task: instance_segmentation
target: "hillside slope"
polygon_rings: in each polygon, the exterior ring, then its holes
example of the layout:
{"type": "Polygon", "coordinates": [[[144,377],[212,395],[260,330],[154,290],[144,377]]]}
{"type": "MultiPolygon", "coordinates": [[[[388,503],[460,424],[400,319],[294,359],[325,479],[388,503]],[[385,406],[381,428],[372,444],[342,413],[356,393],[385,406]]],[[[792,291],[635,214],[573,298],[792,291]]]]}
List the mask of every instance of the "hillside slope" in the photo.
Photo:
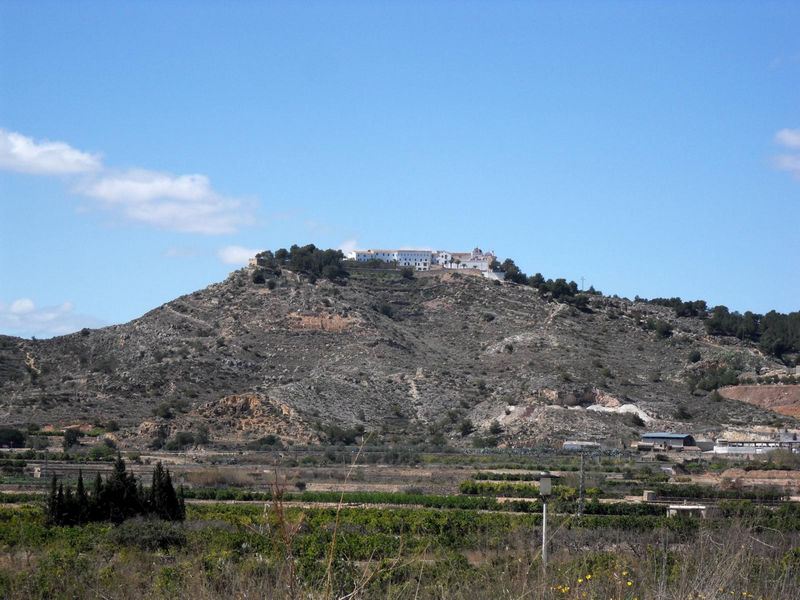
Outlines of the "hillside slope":
{"type": "Polygon", "coordinates": [[[407,280],[396,272],[355,272],[344,284],[321,280],[314,283],[288,271],[264,283],[253,283],[252,272],[245,268],[231,274],[225,281],[174,300],[129,323],[45,340],[30,340],[0,336],[0,416],[10,424],[68,425],[116,419],[131,443],[143,444],[206,424],[212,440],[236,444],[271,433],[303,444],[324,440],[320,425],[361,426],[387,441],[469,444],[496,420],[502,429],[498,440],[502,445],[522,446],[577,437],[610,441],[633,439],[644,429],[629,412],[636,413],[649,429],[687,429],[697,433],[718,431],[721,427],[775,423],[775,413],[726,398],[713,403],[704,392],[692,393],[687,381],[730,364],[744,371],[779,367],[749,345],[707,337],[697,318],[676,318],[669,308],[592,295],[586,312],[542,297],[531,287],[489,281],[466,273],[428,272],[407,280]],[[652,326],[654,321],[670,322],[672,334],[663,338],[652,326]],[[464,419],[471,421],[477,431],[462,438],[464,419]],[[701,360],[689,361],[691,351],[699,351],[701,360]]]}
{"type": "Polygon", "coordinates": [[[777,413],[794,417],[800,417],[800,385],[743,385],[739,386],[722,388],[720,392],[724,397],[748,403],[771,410],[777,413]]]}

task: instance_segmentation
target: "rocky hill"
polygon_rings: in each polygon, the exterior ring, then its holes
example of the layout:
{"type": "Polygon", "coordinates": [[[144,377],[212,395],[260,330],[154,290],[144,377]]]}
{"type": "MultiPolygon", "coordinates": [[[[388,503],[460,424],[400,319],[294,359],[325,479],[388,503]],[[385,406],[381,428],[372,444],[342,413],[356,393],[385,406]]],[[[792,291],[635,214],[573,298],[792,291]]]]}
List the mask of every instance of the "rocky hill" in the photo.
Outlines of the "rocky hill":
{"type": "Polygon", "coordinates": [[[180,431],[204,431],[211,443],[238,445],[270,435],[300,444],[320,443],[345,431],[369,431],[386,443],[473,444],[524,446],[581,438],[615,443],[636,438],[643,430],[687,430],[700,436],[727,428],[795,424],[794,418],[699,389],[697,384],[723,370],[737,373],[778,371],[783,367],[748,344],[726,338],[707,338],[700,318],[678,318],[672,309],[593,294],[584,310],[542,296],[529,286],[489,281],[473,274],[438,271],[406,276],[396,271],[353,271],[347,280],[311,280],[290,271],[255,278],[252,268],[233,272],[225,281],[174,300],[129,323],[45,340],[31,340],[0,336],[0,420],[19,428],[30,423],[58,428],[117,420],[119,437],[134,445],[156,444],[180,431]]]}

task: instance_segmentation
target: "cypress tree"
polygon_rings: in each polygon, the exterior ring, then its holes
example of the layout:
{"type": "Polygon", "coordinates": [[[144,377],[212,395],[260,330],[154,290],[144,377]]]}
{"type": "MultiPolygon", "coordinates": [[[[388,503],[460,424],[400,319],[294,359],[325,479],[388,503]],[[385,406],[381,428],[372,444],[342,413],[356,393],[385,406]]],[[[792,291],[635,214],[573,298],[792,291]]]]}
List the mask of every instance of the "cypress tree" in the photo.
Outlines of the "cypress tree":
{"type": "Polygon", "coordinates": [[[47,514],[48,522],[52,524],[56,524],[57,506],[57,486],[58,486],[56,474],[54,472],[51,478],[50,491],[47,503],[47,514]]]}
{"type": "Polygon", "coordinates": [[[161,462],[158,462],[153,472],[152,484],[150,490],[149,510],[159,518],[166,520],[184,520],[185,516],[185,510],[182,505],[177,496],[168,470],[164,468],[161,462]]]}
{"type": "Polygon", "coordinates": [[[170,474],[167,469],[164,483],[165,509],[166,518],[169,520],[176,521],[183,520],[180,507],[179,501],[172,483],[170,474]]]}
{"type": "Polygon", "coordinates": [[[58,483],[56,475],[52,477],[47,503],[47,515],[49,523],[55,525],[68,525],[99,521],[110,521],[117,524],[130,517],[140,514],[152,514],[163,520],[181,521],[185,519],[185,508],[183,486],[176,495],[169,471],[159,462],[153,472],[152,486],[147,492],[131,473],[126,472],[124,460],[119,455],[111,473],[104,482],[99,472],[96,473],[91,495],[87,495],[81,469],[78,477],[76,490],[58,483]]]}
{"type": "Polygon", "coordinates": [[[102,479],[100,473],[96,472],[91,496],[89,506],[89,520],[94,521],[101,521],[105,519],[105,516],[103,508],[104,500],[104,491],[102,479]]]}
{"type": "Polygon", "coordinates": [[[57,525],[62,525],[64,516],[64,494],[63,485],[61,482],[58,487],[58,491],[56,495],[55,502],[55,507],[53,513],[53,522],[57,525]]]}
{"type": "Polygon", "coordinates": [[[75,499],[72,488],[68,485],[65,490],[63,502],[62,523],[65,525],[74,525],[76,522],[77,509],[75,499]]]}
{"type": "Polygon", "coordinates": [[[158,461],[153,471],[149,497],[148,507],[149,511],[154,514],[159,518],[163,518],[162,514],[164,502],[162,490],[163,472],[162,462],[158,461]]]}
{"type": "Polygon", "coordinates": [[[143,514],[147,514],[150,512],[149,503],[149,494],[145,490],[142,484],[141,480],[139,480],[136,487],[137,495],[137,499],[139,508],[139,512],[143,514]]]}
{"type": "Polygon", "coordinates": [[[151,488],[150,489],[150,511],[159,518],[162,518],[162,509],[164,502],[162,490],[163,474],[163,468],[161,462],[158,462],[153,471],[151,488]]]}
{"type": "Polygon", "coordinates": [[[124,459],[118,454],[113,470],[105,482],[103,512],[107,512],[107,518],[115,523],[120,523],[127,518],[140,512],[138,502],[135,478],[126,472],[124,459]]]}
{"type": "Polygon", "coordinates": [[[168,520],[170,519],[169,508],[170,501],[169,492],[167,485],[167,473],[161,462],[158,462],[153,472],[153,479],[151,488],[152,510],[158,518],[168,520]]]}
{"type": "Polygon", "coordinates": [[[85,524],[89,519],[89,500],[87,496],[82,475],[82,469],[80,469],[78,477],[75,500],[77,510],[76,511],[76,520],[78,524],[85,524]]]}
{"type": "Polygon", "coordinates": [[[179,520],[185,520],[185,509],[184,492],[184,488],[182,483],[179,488],[178,494],[179,514],[179,520]]]}

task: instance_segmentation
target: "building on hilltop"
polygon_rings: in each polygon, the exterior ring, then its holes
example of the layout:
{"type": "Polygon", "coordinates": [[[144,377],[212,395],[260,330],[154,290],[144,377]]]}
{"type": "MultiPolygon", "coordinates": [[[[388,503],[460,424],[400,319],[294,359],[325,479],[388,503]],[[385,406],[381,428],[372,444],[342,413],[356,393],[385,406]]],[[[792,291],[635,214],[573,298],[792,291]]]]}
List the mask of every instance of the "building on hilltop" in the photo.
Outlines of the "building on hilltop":
{"type": "Polygon", "coordinates": [[[490,272],[492,262],[497,259],[493,252],[489,251],[485,253],[477,246],[472,252],[452,253],[440,251],[443,254],[441,263],[444,268],[469,269],[476,269],[482,272],[490,272]]]}
{"type": "MultiPolygon", "coordinates": [[[[485,253],[477,246],[472,252],[451,252],[443,250],[419,250],[401,249],[397,250],[381,249],[357,250],[346,253],[346,259],[363,263],[375,260],[394,264],[399,267],[411,267],[418,271],[427,271],[433,269],[478,270],[484,277],[502,281],[505,277],[504,272],[492,272],[491,265],[497,260],[495,255],[491,250],[485,253]]],[[[262,252],[248,259],[248,268],[267,267],[274,262],[271,252],[262,252]]]]}
{"type": "Polygon", "coordinates": [[[351,251],[345,257],[359,262],[366,262],[372,260],[380,260],[386,262],[394,262],[401,267],[413,267],[419,271],[426,271],[432,268],[461,270],[472,269],[480,271],[485,277],[502,280],[504,274],[492,272],[491,265],[497,258],[491,250],[485,253],[477,247],[471,252],[451,252],[443,250],[430,251],[426,250],[396,250],[376,249],[351,251]]]}
{"type": "Polygon", "coordinates": [[[432,252],[428,250],[395,250],[375,249],[377,250],[356,251],[352,251],[347,254],[346,258],[360,262],[366,262],[370,260],[380,260],[386,262],[396,262],[398,266],[410,266],[420,271],[424,271],[429,270],[432,260],[432,252]]]}

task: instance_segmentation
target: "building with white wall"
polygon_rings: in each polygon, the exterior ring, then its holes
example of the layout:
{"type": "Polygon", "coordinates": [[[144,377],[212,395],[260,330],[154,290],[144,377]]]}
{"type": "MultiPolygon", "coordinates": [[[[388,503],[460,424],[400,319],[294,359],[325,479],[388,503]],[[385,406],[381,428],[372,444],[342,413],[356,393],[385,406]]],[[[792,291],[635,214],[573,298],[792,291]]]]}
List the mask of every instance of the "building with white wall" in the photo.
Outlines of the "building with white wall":
{"type": "Polygon", "coordinates": [[[439,258],[437,264],[441,264],[443,268],[456,269],[475,269],[487,273],[491,271],[490,267],[496,257],[492,251],[484,253],[479,247],[475,247],[472,252],[458,252],[452,253],[445,251],[437,251],[439,258]]]}
{"type": "Polygon", "coordinates": [[[718,439],[713,448],[714,454],[754,454],[752,455],[766,454],[774,450],[781,449],[789,450],[793,453],[800,453],[800,440],[797,440],[796,433],[794,438],[782,434],[779,440],[756,441],[752,440],[738,440],[718,439]]]}
{"type": "Polygon", "coordinates": [[[432,257],[432,252],[428,250],[397,250],[375,249],[376,250],[352,251],[347,254],[348,259],[360,262],[366,262],[370,260],[380,260],[386,262],[396,262],[397,265],[404,267],[409,266],[423,272],[430,269],[432,257]]]}
{"type": "Polygon", "coordinates": [[[476,247],[472,252],[451,252],[443,250],[430,251],[426,250],[392,250],[382,249],[358,250],[349,252],[346,257],[351,260],[362,262],[373,260],[380,260],[386,262],[393,262],[402,267],[410,266],[419,271],[426,271],[433,267],[447,269],[474,269],[480,271],[487,277],[502,279],[502,274],[495,274],[491,272],[490,266],[496,258],[492,251],[484,253],[480,248],[476,247]]]}

